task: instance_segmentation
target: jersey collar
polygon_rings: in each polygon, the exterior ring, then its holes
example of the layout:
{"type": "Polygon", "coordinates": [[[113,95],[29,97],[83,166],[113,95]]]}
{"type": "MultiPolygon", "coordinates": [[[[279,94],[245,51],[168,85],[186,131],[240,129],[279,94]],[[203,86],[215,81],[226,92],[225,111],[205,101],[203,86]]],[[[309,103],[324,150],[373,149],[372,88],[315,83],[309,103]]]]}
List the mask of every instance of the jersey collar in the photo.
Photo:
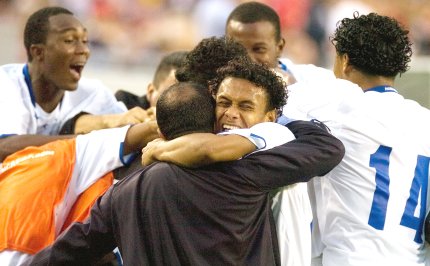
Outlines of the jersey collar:
{"type": "Polygon", "coordinates": [[[382,93],[389,92],[393,92],[398,93],[393,87],[385,85],[381,85],[383,86],[377,86],[369,89],[364,92],[367,92],[372,91],[382,93]]]}
{"type": "Polygon", "coordinates": [[[31,79],[28,68],[28,64],[25,64],[25,65],[23,69],[23,73],[28,90],[30,95],[31,101],[34,107],[36,106],[36,103],[34,94],[32,86],[31,79]]]}

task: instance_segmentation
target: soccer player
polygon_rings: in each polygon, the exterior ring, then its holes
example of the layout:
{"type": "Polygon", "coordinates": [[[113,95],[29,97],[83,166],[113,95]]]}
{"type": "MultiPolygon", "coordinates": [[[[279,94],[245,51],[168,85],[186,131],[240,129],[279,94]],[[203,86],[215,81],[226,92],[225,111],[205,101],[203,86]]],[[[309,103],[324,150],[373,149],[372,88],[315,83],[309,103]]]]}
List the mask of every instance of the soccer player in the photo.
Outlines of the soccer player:
{"type": "Polygon", "coordinates": [[[146,117],[146,112],[141,108],[131,110],[127,112],[125,106],[116,100],[111,92],[99,81],[82,77],[82,72],[90,54],[87,29],[80,22],[69,10],[59,7],[46,7],[35,12],[28,18],[24,32],[24,42],[27,53],[28,60],[26,64],[8,64],[0,67],[0,82],[2,86],[0,93],[0,162],[9,154],[31,145],[41,145],[54,140],[64,138],[70,138],[70,136],[57,136],[68,120],[72,125],[66,133],[72,134],[89,132],[95,129],[120,126],[143,121],[146,117]]]}
{"type": "Polygon", "coordinates": [[[152,107],[155,108],[157,99],[163,91],[172,85],[177,82],[175,75],[177,69],[182,66],[183,63],[188,52],[182,51],[176,51],[178,52],[173,52],[164,56],[157,67],[154,74],[153,81],[150,83],[148,85],[146,94],[142,96],[138,96],[132,93],[123,90],[119,90],[115,93],[115,97],[120,101],[124,102],[124,103],[128,109],[138,106],[146,110],[152,107]]]}
{"type": "Polygon", "coordinates": [[[283,75],[286,80],[288,85],[292,84],[296,82],[320,77],[333,76],[331,71],[311,65],[295,64],[287,58],[281,58],[283,50],[286,44],[286,40],[282,37],[281,32],[280,19],[276,11],[266,4],[253,1],[239,4],[230,14],[227,20],[225,32],[226,36],[232,38],[244,46],[253,61],[263,63],[276,70],[283,75]]]}
{"type": "Polygon", "coordinates": [[[405,99],[394,88],[395,78],[406,71],[412,55],[411,44],[406,30],[393,18],[372,13],[365,15],[354,14],[353,18],[344,18],[339,24],[331,39],[337,51],[333,70],[338,79],[320,80],[290,86],[289,102],[284,109],[284,115],[295,118],[318,118],[329,126],[333,134],[344,143],[346,150],[345,156],[341,163],[326,176],[314,179],[310,187],[315,215],[313,235],[313,247],[314,265],[414,265],[425,265],[425,249],[423,235],[423,227],[425,216],[428,211],[428,187],[430,152],[429,127],[430,111],[414,101],[405,99]]]}
{"type": "Polygon", "coordinates": [[[132,126],[94,131],[88,134],[79,135],[75,138],[54,141],[38,147],[28,147],[9,156],[0,166],[0,265],[20,265],[24,259],[34,254],[53,242],[57,236],[75,221],[82,221],[88,216],[89,210],[98,197],[104,193],[113,183],[113,177],[112,170],[125,164],[132,158],[132,154],[138,151],[157,136],[158,127],[156,121],[149,121],[132,126]]]}
{"type": "MultiPolygon", "coordinates": [[[[316,67],[312,65],[298,65],[286,58],[280,58],[286,43],[281,34],[280,19],[277,13],[270,7],[262,3],[252,1],[239,4],[230,14],[226,23],[226,36],[230,37],[244,46],[252,60],[265,64],[272,68],[282,75],[286,81],[288,85],[303,81],[330,77],[334,78],[332,71],[316,67]]],[[[311,233],[310,229],[312,220],[312,213],[307,191],[307,187],[305,183],[299,183],[278,191],[273,198],[273,210],[276,221],[282,265],[292,266],[301,265],[309,265],[311,256],[311,233]]]]}
{"type": "MultiPolygon", "coordinates": [[[[85,264],[109,250],[117,242],[126,265],[208,265],[279,265],[271,224],[270,200],[267,193],[273,188],[294,182],[304,181],[316,174],[330,170],[343,155],[342,144],[323,129],[309,122],[295,121],[288,126],[298,139],[268,151],[263,151],[241,160],[192,170],[165,163],[156,163],[117,184],[100,199],[92,211],[90,220],[83,224],[76,223],[49,248],[36,255],[31,262],[55,265],[72,264],[85,264]]],[[[230,99],[236,107],[236,101],[243,101],[247,112],[240,122],[250,126],[257,122],[275,120],[276,110],[285,99],[284,83],[271,70],[251,62],[241,63],[231,61],[214,84],[214,88],[221,99],[230,99]]],[[[190,133],[212,131],[214,122],[213,99],[203,86],[189,83],[178,83],[164,92],[157,103],[157,116],[161,132],[167,140],[190,133]],[[195,112],[196,107],[201,108],[202,112],[195,112]],[[184,94],[188,97],[177,97],[184,94]]],[[[256,148],[245,138],[237,137],[245,142],[241,146],[251,151],[256,148]]],[[[219,105],[217,113],[233,112],[235,108],[219,105]]],[[[218,127],[226,126],[221,120],[217,120],[218,127]]],[[[262,140],[254,135],[257,142],[262,140]]],[[[284,129],[281,125],[272,124],[284,129]]]]}

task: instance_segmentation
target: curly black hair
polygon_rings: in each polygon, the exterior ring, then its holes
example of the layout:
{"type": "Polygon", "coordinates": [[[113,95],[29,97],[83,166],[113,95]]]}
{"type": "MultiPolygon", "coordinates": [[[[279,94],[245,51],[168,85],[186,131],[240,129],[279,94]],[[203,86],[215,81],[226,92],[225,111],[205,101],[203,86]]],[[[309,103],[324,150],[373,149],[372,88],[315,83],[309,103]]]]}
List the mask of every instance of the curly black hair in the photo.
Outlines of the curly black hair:
{"type": "Polygon", "coordinates": [[[279,111],[286,103],[288,97],[287,94],[287,86],[282,77],[279,76],[266,65],[254,62],[247,58],[241,58],[230,61],[227,65],[222,67],[217,70],[217,76],[209,82],[209,89],[212,95],[216,95],[220,85],[225,78],[231,77],[243,79],[247,80],[255,85],[264,89],[268,95],[268,109],[267,111],[275,109],[279,111]]]}
{"type": "Polygon", "coordinates": [[[358,12],[354,12],[353,18],[345,18],[340,21],[334,34],[330,39],[339,55],[348,54],[350,64],[366,74],[390,77],[394,77],[398,74],[406,72],[409,68],[408,64],[411,60],[412,52],[411,43],[408,37],[409,31],[403,28],[395,19],[373,13],[360,16],[358,12]]]}
{"type": "Polygon", "coordinates": [[[230,38],[224,37],[212,37],[204,39],[192,50],[186,56],[184,64],[177,70],[175,76],[178,81],[190,81],[199,83],[208,86],[208,81],[212,79],[216,76],[216,70],[220,67],[225,65],[232,59],[244,57],[249,58],[246,49],[240,44],[230,38]]]}

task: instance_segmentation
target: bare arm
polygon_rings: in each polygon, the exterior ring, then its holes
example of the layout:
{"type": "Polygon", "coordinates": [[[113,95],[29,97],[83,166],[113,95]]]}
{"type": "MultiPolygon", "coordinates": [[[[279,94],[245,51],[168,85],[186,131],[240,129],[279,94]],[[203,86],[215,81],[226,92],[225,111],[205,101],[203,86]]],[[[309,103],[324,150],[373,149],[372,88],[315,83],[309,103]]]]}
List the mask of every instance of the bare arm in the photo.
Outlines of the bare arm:
{"type": "Polygon", "coordinates": [[[15,136],[10,136],[6,138],[0,138],[0,163],[9,155],[26,147],[31,146],[38,146],[43,145],[50,142],[61,139],[66,139],[75,137],[75,135],[58,135],[54,136],[40,135],[13,135],[15,136]]]}
{"type": "Polygon", "coordinates": [[[149,121],[141,123],[131,126],[126,135],[124,142],[124,155],[134,152],[140,151],[144,147],[151,141],[159,137],[158,130],[158,126],[156,121],[149,121]]]}
{"type": "Polygon", "coordinates": [[[192,133],[194,134],[185,135],[170,141],[166,141],[158,139],[148,144],[142,151],[142,165],[148,165],[155,161],[164,161],[171,162],[178,165],[188,167],[196,167],[209,164],[216,162],[229,161],[236,160],[247,154],[256,150],[256,146],[249,140],[239,135],[228,135],[222,136],[209,133],[192,133]]]}
{"type": "Polygon", "coordinates": [[[126,112],[119,114],[97,115],[86,114],[81,116],[76,120],[75,127],[75,134],[87,133],[93,130],[108,128],[118,127],[130,124],[134,124],[146,121],[154,120],[155,113],[153,109],[145,110],[140,107],[136,107],[126,112]]]}

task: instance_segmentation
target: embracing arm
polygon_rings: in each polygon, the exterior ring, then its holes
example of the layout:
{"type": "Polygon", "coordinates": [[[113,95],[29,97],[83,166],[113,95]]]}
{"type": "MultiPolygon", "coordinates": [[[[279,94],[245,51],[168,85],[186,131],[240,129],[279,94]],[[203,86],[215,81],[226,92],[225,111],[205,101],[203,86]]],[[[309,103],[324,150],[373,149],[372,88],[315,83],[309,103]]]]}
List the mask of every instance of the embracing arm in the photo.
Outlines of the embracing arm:
{"type": "Polygon", "coordinates": [[[100,197],[92,208],[90,216],[84,223],[74,223],[69,229],[64,231],[56,240],[52,245],[42,250],[27,261],[22,265],[92,265],[106,254],[114,249],[116,245],[112,229],[111,212],[111,203],[113,190],[112,188],[100,197]]]}
{"type": "Polygon", "coordinates": [[[257,150],[269,149],[282,144],[295,138],[289,129],[281,125],[270,122],[264,122],[255,125],[250,128],[232,130],[220,133],[222,135],[216,135],[208,133],[198,133],[187,135],[181,137],[167,142],[160,139],[151,143],[143,150],[142,161],[142,165],[147,165],[156,160],[171,162],[175,164],[187,167],[196,167],[218,162],[231,161],[237,160],[246,155],[257,150]]]}
{"type": "Polygon", "coordinates": [[[73,135],[49,136],[47,135],[13,135],[5,138],[0,138],[0,162],[4,161],[5,158],[9,155],[26,147],[31,146],[38,146],[43,145],[50,142],[61,139],[66,139],[76,137],[73,135]]]}
{"type": "Polygon", "coordinates": [[[123,113],[117,114],[96,115],[88,114],[84,114],[79,116],[74,125],[74,133],[77,134],[87,133],[93,130],[108,128],[118,127],[123,126],[129,124],[134,124],[155,119],[153,109],[145,110],[140,107],[134,107],[134,108],[123,113]]]}
{"type": "Polygon", "coordinates": [[[312,177],[324,175],[334,168],[342,160],[345,150],[342,142],[333,136],[325,129],[323,124],[319,122],[294,121],[286,125],[293,133],[297,139],[272,149],[256,153],[236,162],[233,166],[235,172],[243,176],[248,179],[262,189],[269,190],[299,182],[308,182],[312,177]]]}
{"type": "Polygon", "coordinates": [[[238,135],[229,135],[223,136],[210,133],[194,133],[185,135],[170,141],[166,141],[159,139],[148,144],[142,151],[142,165],[148,165],[155,161],[164,161],[171,162],[178,165],[188,167],[196,167],[216,162],[236,160],[247,154],[256,150],[256,146],[246,138],[238,135]]]}
{"type": "Polygon", "coordinates": [[[124,155],[134,152],[138,152],[144,147],[151,141],[159,137],[158,130],[158,126],[156,121],[148,121],[131,126],[127,132],[124,142],[124,155]]]}

